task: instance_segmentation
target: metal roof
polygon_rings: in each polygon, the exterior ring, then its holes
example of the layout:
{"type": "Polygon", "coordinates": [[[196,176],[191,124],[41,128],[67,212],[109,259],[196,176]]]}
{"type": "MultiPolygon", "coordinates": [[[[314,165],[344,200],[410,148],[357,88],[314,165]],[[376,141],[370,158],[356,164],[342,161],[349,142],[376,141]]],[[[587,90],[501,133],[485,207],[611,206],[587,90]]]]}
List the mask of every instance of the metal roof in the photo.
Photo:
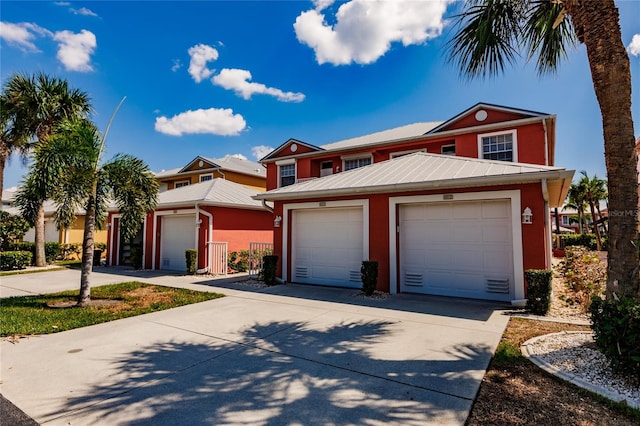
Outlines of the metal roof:
{"type": "MultiPolygon", "coordinates": [[[[199,159],[206,161],[213,164],[215,169],[227,170],[239,173],[266,178],[266,169],[261,164],[231,156],[216,159],[198,156],[187,164],[187,166],[168,170],[155,173],[156,178],[162,178],[181,174],[182,171],[199,159]]],[[[183,173],[191,173],[195,171],[185,171],[183,173]]]]}
{"type": "Polygon", "coordinates": [[[252,198],[256,194],[256,190],[237,183],[218,178],[212,180],[186,186],[162,192],[158,195],[158,208],[173,206],[201,204],[228,207],[246,208],[255,209],[264,209],[262,203],[252,198]]]}
{"type": "Polygon", "coordinates": [[[423,122],[410,124],[369,134],[319,146],[325,150],[330,150],[347,148],[370,144],[379,142],[399,140],[423,135],[442,123],[443,122],[423,122]]]}
{"type": "Polygon", "coordinates": [[[566,195],[566,188],[570,185],[574,172],[556,167],[488,160],[418,152],[412,154],[344,172],[272,190],[255,196],[255,199],[273,200],[372,193],[409,191],[440,188],[447,189],[462,187],[496,185],[553,179],[560,181],[558,197],[566,195]]]}

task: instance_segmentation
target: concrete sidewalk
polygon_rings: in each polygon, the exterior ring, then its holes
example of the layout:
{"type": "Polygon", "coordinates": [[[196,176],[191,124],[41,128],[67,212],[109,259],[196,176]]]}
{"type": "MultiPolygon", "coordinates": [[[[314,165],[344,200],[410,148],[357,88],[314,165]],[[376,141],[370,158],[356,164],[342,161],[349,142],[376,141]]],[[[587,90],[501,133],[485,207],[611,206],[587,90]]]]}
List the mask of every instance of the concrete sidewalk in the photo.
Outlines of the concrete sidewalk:
{"type": "MultiPolygon", "coordinates": [[[[225,298],[51,335],[23,339],[18,343],[2,342],[1,393],[41,424],[409,424],[464,424],[484,373],[509,318],[496,305],[481,302],[405,295],[393,296],[382,301],[354,298],[355,290],[292,285],[253,289],[224,281],[186,277],[156,277],[135,278],[139,280],[225,293],[225,298]]],[[[38,282],[72,279],[63,272],[45,272],[38,282]]],[[[95,273],[94,283],[116,279],[131,280],[121,275],[95,273]]],[[[3,279],[1,293],[4,297],[6,288],[17,289],[29,285],[3,279]]]]}

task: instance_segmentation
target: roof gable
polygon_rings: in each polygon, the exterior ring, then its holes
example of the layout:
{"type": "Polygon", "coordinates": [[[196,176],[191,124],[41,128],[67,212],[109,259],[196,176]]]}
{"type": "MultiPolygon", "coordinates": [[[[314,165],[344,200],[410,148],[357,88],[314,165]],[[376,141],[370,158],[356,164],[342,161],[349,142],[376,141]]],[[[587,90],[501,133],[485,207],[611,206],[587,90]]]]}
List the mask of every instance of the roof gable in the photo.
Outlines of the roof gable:
{"type": "Polygon", "coordinates": [[[311,152],[322,151],[323,148],[300,141],[296,139],[291,138],[267,155],[258,161],[263,162],[279,158],[311,152]]]}
{"type": "Polygon", "coordinates": [[[261,164],[240,158],[229,156],[216,159],[198,156],[182,168],[172,169],[155,173],[156,178],[164,178],[184,174],[215,170],[229,171],[257,177],[266,178],[266,172],[264,168],[261,164]]]}
{"type": "Polygon", "coordinates": [[[320,146],[326,150],[343,149],[384,142],[392,142],[396,140],[400,140],[424,135],[437,126],[442,122],[419,122],[377,132],[357,137],[334,142],[320,146]]]}
{"type": "Polygon", "coordinates": [[[190,162],[188,164],[178,171],[178,173],[192,172],[197,171],[204,169],[209,169],[220,168],[220,166],[210,159],[200,156],[198,156],[190,162]]]}
{"type": "Polygon", "coordinates": [[[550,114],[514,108],[484,103],[479,103],[466,110],[446,121],[429,131],[429,134],[465,128],[511,121],[515,120],[538,117],[546,117],[550,114]]]}

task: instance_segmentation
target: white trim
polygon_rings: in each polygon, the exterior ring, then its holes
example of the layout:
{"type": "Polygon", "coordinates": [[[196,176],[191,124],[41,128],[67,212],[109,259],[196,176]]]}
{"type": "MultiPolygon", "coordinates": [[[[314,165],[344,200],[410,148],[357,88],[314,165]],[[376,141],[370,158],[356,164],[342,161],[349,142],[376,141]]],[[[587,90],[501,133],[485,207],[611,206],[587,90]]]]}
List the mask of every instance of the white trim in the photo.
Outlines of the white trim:
{"type": "Polygon", "coordinates": [[[213,180],[213,173],[204,173],[199,175],[199,181],[200,183],[208,181],[213,180]],[[203,177],[207,177],[210,176],[211,178],[212,179],[203,180],[203,177]]]}
{"type": "Polygon", "coordinates": [[[456,155],[455,150],[456,145],[454,142],[453,144],[449,144],[441,145],[440,150],[441,151],[440,154],[445,155],[450,155],[454,156],[456,155]],[[454,147],[454,152],[452,153],[444,153],[443,150],[444,147],[454,147]]]}
{"type": "Polygon", "coordinates": [[[287,159],[279,160],[275,161],[275,164],[278,166],[294,164],[296,163],[296,159],[294,158],[291,158],[287,159]]]}
{"type": "Polygon", "coordinates": [[[158,235],[157,230],[157,216],[176,215],[180,215],[195,214],[197,210],[193,209],[188,209],[184,210],[176,209],[175,210],[155,211],[153,213],[153,235],[152,258],[152,270],[156,270],[156,265],[157,239],[158,235]]]}
{"type": "Polygon", "coordinates": [[[283,232],[282,241],[282,278],[284,282],[288,280],[287,272],[288,270],[288,251],[289,219],[289,212],[292,211],[306,209],[320,209],[350,207],[361,207],[363,216],[363,260],[368,260],[369,256],[369,199],[357,199],[353,200],[291,203],[283,205],[283,219],[282,228],[283,232]]]}
{"type": "Polygon", "coordinates": [[[482,142],[483,138],[495,136],[508,134],[512,134],[512,162],[517,164],[518,160],[518,152],[517,133],[517,129],[511,129],[507,130],[503,130],[489,133],[477,134],[478,154],[478,159],[485,159],[483,153],[483,147],[482,142]]]}
{"type": "Polygon", "coordinates": [[[505,190],[503,191],[471,192],[465,193],[455,193],[452,200],[443,200],[443,194],[389,197],[389,258],[390,272],[389,281],[391,294],[396,294],[398,285],[397,278],[398,267],[397,262],[397,214],[398,206],[402,204],[448,202],[505,199],[510,199],[512,232],[514,291],[514,302],[524,300],[524,281],[522,235],[520,207],[521,203],[521,197],[520,190],[505,190]]]}
{"type": "Polygon", "coordinates": [[[392,152],[389,154],[389,158],[392,159],[417,152],[427,152],[427,148],[424,148],[420,149],[415,149],[402,151],[392,152]]]}
{"type": "MultiPolygon", "coordinates": [[[[340,157],[342,161],[342,172],[347,171],[345,166],[345,162],[348,161],[358,160],[365,159],[369,159],[370,161],[370,165],[374,163],[373,154],[369,153],[358,153],[360,154],[345,155],[340,157]]],[[[358,168],[362,167],[363,166],[359,166],[358,168]]],[[[355,168],[354,169],[350,169],[350,170],[354,170],[355,168]]]]}
{"type": "MultiPolygon", "coordinates": [[[[282,178],[281,174],[281,170],[282,166],[288,166],[293,165],[294,167],[294,172],[293,176],[294,180],[292,184],[295,184],[297,181],[297,165],[295,161],[296,160],[283,164],[278,164],[277,167],[277,187],[279,188],[283,187],[282,185],[281,178],[282,178]]],[[[284,186],[288,186],[290,185],[286,185],[284,186]]]]}
{"type": "Polygon", "coordinates": [[[115,255],[116,253],[115,265],[110,266],[119,266],[120,242],[120,219],[123,214],[112,214],[111,219],[111,228],[110,226],[111,232],[111,251],[114,247],[117,247],[115,255]],[[117,246],[116,246],[115,219],[118,219],[117,246]]]}
{"type": "Polygon", "coordinates": [[[191,182],[190,180],[183,180],[179,181],[176,181],[174,184],[174,189],[180,188],[181,187],[188,186],[192,183],[191,182]],[[186,183],[186,185],[178,186],[178,184],[183,184],[186,183]]]}

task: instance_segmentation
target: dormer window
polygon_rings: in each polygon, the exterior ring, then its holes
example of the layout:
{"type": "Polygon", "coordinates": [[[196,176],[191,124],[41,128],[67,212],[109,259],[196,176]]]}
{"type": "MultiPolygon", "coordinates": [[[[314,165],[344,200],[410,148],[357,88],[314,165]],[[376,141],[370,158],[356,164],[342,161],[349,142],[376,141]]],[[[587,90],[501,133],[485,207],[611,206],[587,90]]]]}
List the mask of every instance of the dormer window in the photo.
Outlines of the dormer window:
{"type": "Polygon", "coordinates": [[[346,171],[366,166],[372,164],[372,155],[360,156],[356,157],[352,156],[342,158],[343,162],[343,171],[346,171]]]}
{"type": "Polygon", "coordinates": [[[202,182],[209,181],[213,180],[213,174],[211,173],[207,173],[209,174],[201,174],[199,177],[199,181],[202,182]]]}
{"type": "Polygon", "coordinates": [[[295,183],[295,162],[290,164],[279,165],[279,187],[289,186],[295,183]]]}
{"type": "Polygon", "coordinates": [[[174,188],[178,188],[187,186],[191,183],[189,182],[191,181],[186,180],[182,181],[176,182],[174,188]]]}
{"type": "Polygon", "coordinates": [[[516,130],[507,131],[478,135],[479,158],[493,160],[513,162],[517,162],[517,143],[516,130]]]}

